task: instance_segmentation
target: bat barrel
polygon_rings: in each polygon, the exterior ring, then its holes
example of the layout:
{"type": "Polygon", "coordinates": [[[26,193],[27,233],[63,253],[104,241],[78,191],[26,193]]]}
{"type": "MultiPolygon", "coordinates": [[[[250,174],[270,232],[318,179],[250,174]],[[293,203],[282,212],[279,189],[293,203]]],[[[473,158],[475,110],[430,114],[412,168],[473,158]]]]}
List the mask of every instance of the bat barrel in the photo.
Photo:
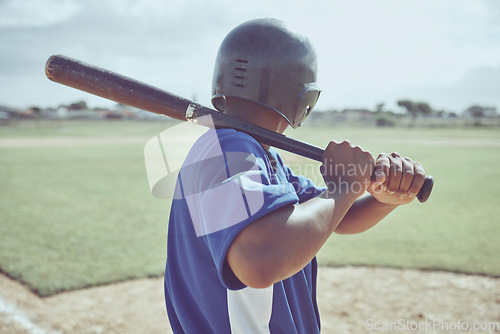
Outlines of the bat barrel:
{"type": "Polygon", "coordinates": [[[185,121],[185,111],[191,101],[162,90],[156,87],[140,82],[136,80],[80,61],[63,55],[53,55],[46,61],[45,72],[47,77],[53,81],[80,90],[120,103],[159,114],[167,115],[172,118],[185,121]]]}

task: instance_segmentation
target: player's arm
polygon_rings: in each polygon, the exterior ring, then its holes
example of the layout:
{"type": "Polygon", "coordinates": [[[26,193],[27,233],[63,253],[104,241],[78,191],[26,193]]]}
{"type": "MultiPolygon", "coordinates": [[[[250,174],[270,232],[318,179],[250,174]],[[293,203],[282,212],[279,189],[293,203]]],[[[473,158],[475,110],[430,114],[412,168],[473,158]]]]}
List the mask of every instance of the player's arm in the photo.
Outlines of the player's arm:
{"type": "Polygon", "coordinates": [[[256,288],[264,288],[291,276],[303,268],[311,261],[328,238],[334,231],[356,199],[363,194],[370,183],[370,179],[374,163],[374,159],[371,154],[347,143],[332,143],[325,149],[323,172],[328,189],[323,196],[317,197],[301,204],[287,206],[274,211],[254,221],[239,233],[230,247],[226,256],[227,261],[233,272],[244,285],[256,288]],[[334,175],[336,162],[346,161],[359,166],[362,173],[341,177],[334,175]],[[340,182],[347,184],[355,184],[361,186],[340,188],[340,182]]]}
{"type": "Polygon", "coordinates": [[[229,266],[242,283],[248,286],[256,288],[264,288],[293,275],[307,265],[313,258],[334,230],[355,198],[345,196],[344,198],[326,199],[317,197],[299,205],[289,205],[276,210],[260,218],[253,222],[240,232],[230,247],[226,256],[229,266]]]}

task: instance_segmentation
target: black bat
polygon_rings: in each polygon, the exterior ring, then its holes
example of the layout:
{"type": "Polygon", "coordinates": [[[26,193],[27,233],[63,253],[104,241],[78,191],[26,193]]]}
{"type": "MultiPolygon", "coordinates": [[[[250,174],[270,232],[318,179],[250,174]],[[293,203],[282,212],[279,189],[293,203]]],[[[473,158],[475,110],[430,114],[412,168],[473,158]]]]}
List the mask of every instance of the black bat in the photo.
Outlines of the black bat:
{"type": "MultiPolygon", "coordinates": [[[[102,68],[97,67],[63,55],[53,55],[47,60],[45,68],[46,76],[53,81],[80,90],[126,105],[154,113],[164,115],[177,120],[193,122],[207,126],[214,126],[218,128],[231,128],[248,134],[260,142],[290,152],[321,162],[323,157],[324,149],[257,126],[222,113],[158,88],[102,68]],[[198,117],[210,115],[213,122],[212,124],[203,124],[198,117]]],[[[428,200],[434,184],[432,176],[427,176],[421,189],[417,195],[418,200],[422,203],[428,200]]]]}

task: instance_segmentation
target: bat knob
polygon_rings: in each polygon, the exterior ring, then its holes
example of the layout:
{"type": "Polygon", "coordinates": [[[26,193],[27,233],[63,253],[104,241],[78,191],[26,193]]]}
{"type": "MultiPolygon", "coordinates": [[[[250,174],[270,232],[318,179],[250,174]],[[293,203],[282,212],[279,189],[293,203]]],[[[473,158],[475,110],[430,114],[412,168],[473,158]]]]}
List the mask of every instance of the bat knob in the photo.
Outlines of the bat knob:
{"type": "Polygon", "coordinates": [[[421,204],[427,201],[432,191],[434,183],[434,181],[432,176],[426,176],[424,183],[421,188],[418,194],[417,193],[417,198],[421,204]]]}

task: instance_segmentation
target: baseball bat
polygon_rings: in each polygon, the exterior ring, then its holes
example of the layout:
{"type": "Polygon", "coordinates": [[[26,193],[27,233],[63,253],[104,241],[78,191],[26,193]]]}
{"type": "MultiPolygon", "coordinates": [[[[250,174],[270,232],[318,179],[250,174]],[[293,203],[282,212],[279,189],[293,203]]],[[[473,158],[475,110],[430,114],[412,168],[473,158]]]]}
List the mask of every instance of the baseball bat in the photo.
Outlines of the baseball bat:
{"type": "MultiPolygon", "coordinates": [[[[324,149],[257,126],[222,113],[158,88],[102,68],[91,65],[63,55],[53,55],[46,61],[45,72],[47,77],[52,81],[129,106],[154,113],[164,115],[177,120],[197,123],[201,125],[210,126],[199,121],[199,117],[210,115],[216,128],[231,128],[248,134],[260,142],[290,152],[321,162],[324,149]]],[[[428,200],[434,184],[432,176],[427,176],[421,189],[417,195],[418,200],[422,203],[428,200]]]]}

